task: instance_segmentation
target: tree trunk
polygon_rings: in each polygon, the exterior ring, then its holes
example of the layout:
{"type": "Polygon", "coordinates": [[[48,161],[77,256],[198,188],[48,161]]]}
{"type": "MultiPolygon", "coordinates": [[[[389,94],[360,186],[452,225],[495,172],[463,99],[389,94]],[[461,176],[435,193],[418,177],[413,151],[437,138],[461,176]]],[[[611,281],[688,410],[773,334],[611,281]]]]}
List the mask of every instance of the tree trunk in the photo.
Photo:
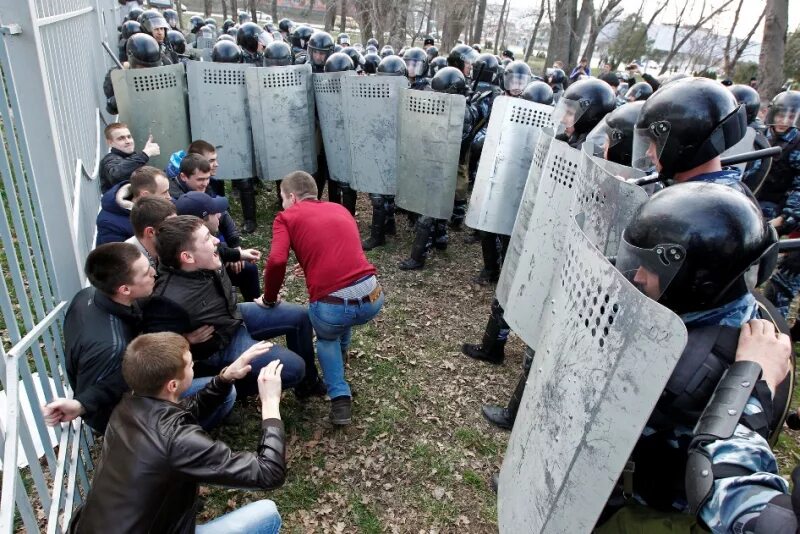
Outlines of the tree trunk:
{"type": "MultiPolygon", "coordinates": [[[[686,32],[681,40],[675,44],[682,17],[687,5],[681,10],[681,14],[676,22],[676,28],[673,34],[672,44],[671,49],[662,64],[661,70],[659,74],[664,74],[667,70],[671,61],[675,57],[682,47],[699,28],[726,8],[733,0],[727,0],[708,15],[704,16],[702,12],[698,21],[686,32]]],[[[688,5],[689,0],[686,1],[688,5]]]]}
{"type": "Polygon", "coordinates": [[[405,45],[408,9],[410,0],[393,0],[391,5],[392,11],[391,19],[392,23],[390,31],[389,44],[398,52],[405,45]]]}
{"type": "Polygon", "coordinates": [[[177,3],[176,1],[176,8],[178,15],[178,25],[179,29],[183,29],[183,9],[182,4],[179,0],[177,3]]]}
{"type": "Polygon", "coordinates": [[[223,19],[223,21],[227,19],[228,17],[228,10],[227,5],[225,0],[221,0],[221,4],[223,19]]]}
{"type": "MultiPolygon", "coordinates": [[[[431,21],[433,17],[435,6],[435,0],[430,0],[429,6],[427,14],[426,27],[426,36],[431,34],[432,27],[431,21]]],[[[481,0],[484,1],[486,0],[481,0]]]]}
{"type": "Polygon", "coordinates": [[[558,60],[562,61],[567,69],[571,68],[575,64],[574,57],[570,56],[572,37],[573,34],[572,29],[575,23],[577,11],[577,0],[564,0],[556,3],[555,10],[550,36],[546,61],[546,65],[551,65],[554,61],[558,60]]]}
{"type": "Polygon", "coordinates": [[[273,21],[277,28],[278,21],[277,4],[277,0],[271,0],[271,16],[273,17],[273,21]]]}
{"type": "Polygon", "coordinates": [[[325,4],[326,8],[324,19],[324,31],[330,33],[334,30],[337,8],[337,0],[326,0],[325,4]]]}
{"type": "Polygon", "coordinates": [[[204,14],[205,18],[207,18],[211,16],[212,10],[212,0],[204,0],[204,14]]]}
{"type": "Polygon", "coordinates": [[[508,4],[508,0],[503,0],[503,2],[499,16],[497,30],[495,35],[495,39],[493,45],[493,49],[496,54],[500,53],[498,47],[500,46],[501,30],[502,30],[505,13],[508,4]]]}
{"type": "Polygon", "coordinates": [[[249,8],[250,13],[253,21],[257,21],[257,0],[248,0],[249,8]]]}
{"type": "Polygon", "coordinates": [[[238,23],[238,10],[239,12],[238,4],[238,0],[230,0],[230,7],[233,20],[238,23]]]}
{"type": "MultiPolygon", "coordinates": [[[[341,4],[340,15],[340,33],[346,33],[347,29],[346,30],[347,22],[347,0],[340,0],[341,4]]],[[[272,1],[278,1],[274,0],[272,1]]]]}
{"type": "Polygon", "coordinates": [[[582,0],[580,11],[577,19],[575,29],[573,33],[570,54],[571,57],[578,57],[585,33],[589,25],[597,19],[594,7],[592,0],[582,0]]]}
{"type": "Polygon", "coordinates": [[[484,24],[487,0],[478,0],[476,12],[475,22],[473,30],[473,40],[477,43],[481,43],[483,38],[483,28],[484,24]]]}
{"type": "Polygon", "coordinates": [[[527,62],[532,54],[535,43],[540,25],[545,11],[545,4],[546,0],[542,0],[535,24],[525,52],[524,61],[527,62]]]}
{"type": "Polygon", "coordinates": [[[503,23],[503,31],[501,39],[501,48],[506,51],[507,48],[507,44],[506,42],[507,38],[508,20],[510,12],[510,7],[509,5],[506,14],[505,19],[503,23]]]}
{"type": "Polygon", "coordinates": [[[739,21],[740,10],[743,4],[744,0],[740,0],[735,13],[733,23],[727,37],[723,57],[723,71],[727,77],[733,78],[735,68],[741,56],[749,45],[751,39],[766,14],[766,6],[759,17],[753,25],[745,38],[737,42],[733,35],[735,29],[739,21]]]}
{"type": "Polygon", "coordinates": [[[788,7],[788,0],[767,0],[765,20],[759,61],[758,80],[758,88],[762,102],[769,102],[779,92],[783,82],[784,76],[783,70],[787,33],[788,7]]]}
{"type": "Polygon", "coordinates": [[[447,4],[442,6],[443,26],[440,50],[446,55],[449,50],[454,46],[456,41],[463,31],[467,21],[466,20],[469,14],[469,8],[470,4],[468,0],[448,0],[447,4]]]}
{"type": "Polygon", "coordinates": [[[586,58],[590,65],[596,43],[600,32],[610,23],[617,19],[622,14],[623,9],[617,7],[623,0],[608,0],[603,4],[599,13],[593,13],[591,19],[591,26],[589,36],[587,41],[587,45],[582,56],[586,58]]]}
{"type": "Polygon", "coordinates": [[[475,16],[477,8],[477,0],[472,0],[468,26],[466,36],[466,41],[471,44],[475,42],[473,35],[474,29],[475,16]]]}

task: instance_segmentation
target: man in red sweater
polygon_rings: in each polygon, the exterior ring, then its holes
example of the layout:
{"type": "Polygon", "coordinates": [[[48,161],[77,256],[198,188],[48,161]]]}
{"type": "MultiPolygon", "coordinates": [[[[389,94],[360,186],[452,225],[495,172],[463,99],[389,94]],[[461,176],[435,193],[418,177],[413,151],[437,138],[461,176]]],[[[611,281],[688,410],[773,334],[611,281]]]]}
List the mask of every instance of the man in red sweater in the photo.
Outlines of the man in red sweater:
{"type": "Polygon", "coordinates": [[[384,294],[377,280],[375,267],[367,261],[362,248],[358,228],[351,214],[342,205],[317,200],[317,188],[314,179],[305,172],[297,171],[288,175],[281,181],[280,190],[284,211],[278,214],[273,223],[273,239],[265,268],[264,281],[265,294],[255,303],[267,307],[275,306],[279,299],[279,291],[283,283],[290,249],[294,251],[299,264],[296,274],[305,276],[310,301],[308,313],[317,336],[317,352],[331,406],[330,421],[335,425],[347,425],[351,423],[351,390],[344,376],[344,358],[350,342],[352,326],[365,324],[377,315],[384,303],[384,294]]]}

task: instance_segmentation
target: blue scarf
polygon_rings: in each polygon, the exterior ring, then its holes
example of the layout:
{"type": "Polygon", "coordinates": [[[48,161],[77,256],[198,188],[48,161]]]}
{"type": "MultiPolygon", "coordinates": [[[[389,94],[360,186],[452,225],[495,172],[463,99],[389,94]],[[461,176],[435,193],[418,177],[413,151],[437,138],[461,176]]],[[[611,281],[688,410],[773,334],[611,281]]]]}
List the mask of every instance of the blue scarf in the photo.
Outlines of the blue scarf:
{"type": "Polygon", "coordinates": [[[738,168],[732,167],[734,168],[723,168],[723,170],[706,173],[696,176],[689,180],[689,182],[701,182],[714,183],[727,186],[734,186],[740,182],[742,177],[738,168]]]}
{"type": "Polygon", "coordinates": [[[750,292],[739,298],[722,306],[708,310],[693,312],[681,315],[681,318],[687,327],[701,327],[714,325],[718,325],[736,327],[740,327],[745,323],[757,317],[758,306],[755,298],[750,292]]]}

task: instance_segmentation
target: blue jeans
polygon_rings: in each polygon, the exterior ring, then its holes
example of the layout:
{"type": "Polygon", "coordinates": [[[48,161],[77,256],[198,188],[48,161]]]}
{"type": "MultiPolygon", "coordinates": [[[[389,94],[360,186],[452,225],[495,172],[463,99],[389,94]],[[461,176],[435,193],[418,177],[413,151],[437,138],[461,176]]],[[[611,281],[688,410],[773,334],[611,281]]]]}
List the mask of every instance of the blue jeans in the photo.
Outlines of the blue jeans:
{"type": "Polygon", "coordinates": [[[219,517],[203,525],[197,525],[195,530],[196,534],[215,534],[219,533],[232,534],[278,534],[282,523],[280,515],[274,502],[266,499],[250,503],[234,511],[219,517]]]}
{"type": "MultiPolygon", "coordinates": [[[[198,421],[200,425],[205,431],[209,431],[218,426],[221,422],[231,411],[236,399],[236,389],[232,387],[229,395],[209,416],[198,421]]],[[[193,379],[191,386],[180,396],[184,398],[194,395],[206,386],[214,377],[202,377],[193,379]]]]}
{"type": "Polygon", "coordinates": [[[350,343],[352,326],[364,324],[368,322],[376,316],[384,304],[384,294],[382,293],[376,301],[364,303],[356,301],[340,304],[333,304],[317,301],[310,304],[308,308],[308,314],[317,336],[317,351],[324,382],[327,387],[328,396],[332,399],[342,396],[351,396],[351,390],[344,377],[344,355],[347,351],[350,343]]]}

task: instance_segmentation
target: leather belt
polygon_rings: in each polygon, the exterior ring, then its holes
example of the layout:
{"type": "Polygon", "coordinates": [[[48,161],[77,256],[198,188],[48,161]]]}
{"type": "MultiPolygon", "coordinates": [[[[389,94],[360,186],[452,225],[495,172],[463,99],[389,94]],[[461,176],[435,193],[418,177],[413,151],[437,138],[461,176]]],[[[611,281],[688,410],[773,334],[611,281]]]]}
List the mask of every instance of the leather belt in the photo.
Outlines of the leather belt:
{"type": "Polygon", "coordinates": [[[356,298],[344,298],[332,295],[328,295],[319,299],[319,302],[334,304],[365,303],[374,302],[379,298],[382,293],[382,287],[378,284],[375,289],[365,296],[356,298]]]}

